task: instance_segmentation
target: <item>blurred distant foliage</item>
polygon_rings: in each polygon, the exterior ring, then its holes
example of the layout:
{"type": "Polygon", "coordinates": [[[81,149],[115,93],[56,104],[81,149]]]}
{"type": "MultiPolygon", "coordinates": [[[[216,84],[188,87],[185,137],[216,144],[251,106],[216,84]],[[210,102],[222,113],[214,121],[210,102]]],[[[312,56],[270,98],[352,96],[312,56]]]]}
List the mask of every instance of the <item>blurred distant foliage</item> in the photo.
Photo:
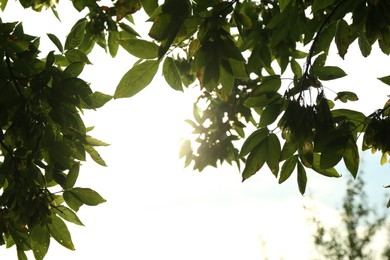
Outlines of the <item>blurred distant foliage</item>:
{"type": "MultiPolygon", "coordinates": [[[[73,7],[81,13],[65,40],[53,34],[46,34],[57,49],[44,54],[39,48],[39,38],[25,34],[20,22],[0,24],[0,86],[3,94],[0,100],[0,144],[1,148],[0,185],[0,243],[9,247],[15,244],[20,259],[25,259],[25,250],[32,250],[38,260],[45,256],[51,236],[67,248],[74,249],[69,233],[62,219],[81,225],[76,212],[82,204],[95,205],[105,201],[100,195],[91,189],[75,187],[80,166],[87,152],[98,164],[106,165],[94,147],[107,144],[90,136],[80,116],[84,109],[98,109],[112,98],[124,98],[134,96],[150,84],[160,68],[168,85],[179,92],[191,87],[198,87],[201,93],[194,107],[194,119],[186,121],[194,128],[195,140],[184,141],[179,155],[185,158],[185,165],[200,171],[209,166],[217,166],[223,162],[238,164],[244,181],[266,166],[281,184],[295,172],[300,193],[305,194],[308,169],[328,177],[340,177],[335,167],[342,161],[353,177],[357,176],[359,165],[358,136],[363,138],[362,150],[382,151],[381,165],[387,163],[390,150],[390,134],[389,101],[367,116],[359,111],[337,108],[338,102],[357,102],[359,96],[347,89],[334,94],[323,87],[323,82],[345,77],[345,70],[327,62],[331,44],[335,44],[339,55],[344,58],[350,45],[356,41],[364,58],[370,54],[373,45],[378,44],[384,55],[390,54],[390,2],[382,0],[182,0],[116,0],[110,1],[72,0],[73,7]],[[139,59],[122,78],[112,96],[95,91],[79,76],[85,66],[90,66],[88,55],[97,44],[115,58],[120,47],[139,59]],[[147,37],[141,37],[137,30],[144,24],[134,18],[137,13],[146,14],[150,29],[147,37]],[[248,126],[255,131],[246,137],[248,126]]],[[[57,1],[19,0],[21,6],[38,11],[51,9],[58,18],[57,1]]],[[[390,84],[390,76],[379,75],[378,84],[390,84]]],[[[0,9],[5,12],[13,12],[6,8],[7,0],[0,0],[0,9]]]]}
{"type": "MultiPolygon", "coordinates": [[[[346,193],[343,200],[340,214],[341,220],[340,225],[328,228],[315,214],[308,220],[309,224],[314,225],[316,229],[313,235],[314,243],[316,249],[321,256],[315,259],[340,260],[362,260],[379,259],[390,259],[390,248],[388,245],[388,240],[382,238],[378,240],[384,244],[378,245],[374,238],[377,233],[381,231],[386,230],[388,226],[387,215],[378,213],[377,209],[369,203],[368,197],[365,191],[365,182],[360,175],[356,180],[348,179],[346,193]]],[[[307,213],[314,213],[312,208],[307,208],[307,213]]]]}

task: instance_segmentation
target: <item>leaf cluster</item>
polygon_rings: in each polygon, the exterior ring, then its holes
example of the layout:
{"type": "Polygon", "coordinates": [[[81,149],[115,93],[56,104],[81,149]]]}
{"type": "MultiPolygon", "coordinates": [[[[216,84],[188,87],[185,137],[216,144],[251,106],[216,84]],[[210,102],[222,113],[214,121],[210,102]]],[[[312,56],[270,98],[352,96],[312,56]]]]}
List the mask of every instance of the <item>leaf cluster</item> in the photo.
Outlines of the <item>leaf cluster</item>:
{"type": "Polygon", "coordinates": [[[81,205],[96,205],[105,201],[98,193],[88,188],[75,187],[81,163],[86,160],[87,153],[100,165],[106,165],[94,147],[107,144],[88,135],[88,129],[84,124],[80,114],[85,109],[97,109],[112,98],[100,92],[93,92],[88,83],[78,77],[89,62],[84,53],[77,49],[81,42],[80,32],[84,26],[83,22],[78,23],[71,31],[63,48],[60,41],[53,35],[49,36],[62,53],[57,54],[53,51],[43,58],[38,58],[40,38],[25,34],[21,23],[4,23],[0,21],[0,87],[2,94],[0,100],[0,219],[0,244],[9,247],[15,245],[19,259],[26,259],[25,251],[32,250],[36,259],[43,259],[49,247],[51,237],[65,247],[74,250],[70,234],[64,220],[79,225],[83,225],[75,213],[81,205]]]}

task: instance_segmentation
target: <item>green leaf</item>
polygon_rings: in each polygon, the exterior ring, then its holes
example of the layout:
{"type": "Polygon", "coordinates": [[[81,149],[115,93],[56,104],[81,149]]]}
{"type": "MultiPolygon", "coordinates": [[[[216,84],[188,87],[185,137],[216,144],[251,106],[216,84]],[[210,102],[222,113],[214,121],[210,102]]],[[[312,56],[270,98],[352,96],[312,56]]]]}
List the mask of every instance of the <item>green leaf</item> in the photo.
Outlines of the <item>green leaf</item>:
{"type": "Polygon", "coordinates": [[[347,75],[341,68],[333,66],[324,66],[318,73],[317,75],[320,80],[333,80],[339,78],[341,78],[347,75]]]}
{"type": "Polygon", "coordinates": [[[60,205],[61,206],[54,207],[53,210],[55,213],[63,219],[67,221],[77,225],[84,226],[84,225],[78,217],[75,212],[68,208],[64,206],[60,205]]]}
{"type": "Polygon", "coordinates": [[[60,40],[53,34],[47,33],[47,35],[49,38],[55,45],[62,54],[64,50],[60,40]]]}
{"type": "Polygon", "coordinates": [[[38,224],[39,225],[34,225],[31,229],[31,236],[30,234],[31,242],[31,247],[34,254],[35,259],[40,260],[42,260],[45,256],[48,250],[50,243],[50,236],[49,231],[48,231],[46,226],[42,226],[38,224]]]}
{"type": "Polygon", "coordinates": [[[343,155],[343,159],[345,164],[347,168],[354,178],[356,178],[358,172],[360,159],[359,154],[358,147],[355,141],[351,138],[349,138],[345,149],[343,155]]]}
{"type": "Polygon", "coordinates": [[[266,128],[260,128],[252,133],[245,141],[241,149],[240,154],[239,156],[242,157],[246,156],[248,154],[264,140],[268,136],[269,132],[270,131],[266,128]]]}
{"type": "Polygon", "coordinates": [[[182,82],[179,71],[174,61],[171,57],[166,57],[163,64],[163,74],[166,81],[169,85],[171,87],[175,90],[181,91],[183,90],[182,86],[182,82]]]}
{"type": "Polygon", "coordinates": [[[1,0],[0,3],[0,8],[3,13],[7,5],[8,1],[9,0],[1,0]]]}
{"type": "Polygon", "coordinates": [[[298,77],[298,78],[302,77],[302,68],[299,64],[295,59],[291,59],[290,65],[291,67],[291,69],[294,74],[294,76],[298,77]]]}
{"type": "Polygon", "coordinates": [[[235,59],[229,59],[229,63],[232,71],[233,76],[236,78],[240,79],[244,79],[248,78],[248,75],[245,67],[245,63],[243,61],[235,59]]]}
{"type": "Polygon", "coordinates": [[[109,52],[111,56],[112,57],[114,58],[117,54],[119,48],[119,44],[118,40],[119,36],[119,32],[117,31],[109,31],[108,38],[107,40],[109,52]]]}
{"type": "Polygon", "coordinates": [[[244,181],[254,175],[258,171],[260,170],[266,161],[267,157],[268,148],[268,144],[267,140],[264,140],[254,148],[249,155],[246,161],[245,167],[242,173],[243,181],[244,181]]]}
{"type": "Polygon", "coordinates": [[[76,24],[74,25],[66,39],[65,44],[65,50],[74,49],[78,47],[81,43],[83,40],[85,32],[85,28],[87,24],[87,20],[84,18],[76,22],[76,24]]]}
{"type": "Polygon", "coordinates": [[[377,78],[385,84],[390,86],[390,75],[388,76],[387,76],[379,78],[377,78]]]}
{"type": "Polygon", "coordinates": [[[326,8],[332,5],[336,0],[314,0],[312,7],[312,11],[313,13],[325,8],[326,8]]]}
{"type": "Polygon", "coordinates": [[[78,198],[75,194],[70,191],[67,190],[63,192],[63,198],[67,205],[73,210],[77,212],[79,209],[84,203],[78,199],[78,198]]]}
{"type": "Polygon", "coordinates": [[[157,8],[158,6],[158,0],[142,0],[142,4],[143,8],[148,15],[150,17],[157,8]]]}
{"type": "Polygon", "coordinates": [[[95,191],[89,188],[81,188],[77,187],[70,190],[68,190],[68,192],[73,194],[76,198],[84,204],[87,205],[91,206],[95,206],[105,202],[107,201],[102,197],[95,191]]]}
{"type": "Polygon", "coordinates": [[[297,155],[293,155],[293,156],[287,159],[284,163],[282,167],[280,177],[278,182],[280,184],[287,180],[291,175],[296,166],[298,161],[298,157],[297,155]]]}
{"type": "Polygon", "coordinates": [[[28,259],[25,253],[22,249],[18,248],[17,249],[17,254],[18,260],[28,260],[28,259]]]}
{"type": "Polygon", "coordinates": [[[51,219],[51,223],[48,223],[47,226],[49,230],[51,236],[59,243],[63,246],[71,250],[75,250],[73,243],[71,239],[71,236],[67,227],[65,223],[58,217],[54,215],[52,215],[51,219]]]}
{"type": "Polygon", "coordinates": [[[307,180],[307,176],[306,171],[302,164],[298,160],[297,167],[297,177],[298,187],[301,194],[304,195],[306,188],[307,180]]]}
{"type": "Polygon", "coordinates": [[[309,73],[317,75],[324,67],[327,57],[327,53],[322,53],[315,59],[312,66],[309,73]]]}
{"type": "Polygon", "coordinates": [[[91,102],[87,104],[91,107],[87,107],[89,108],[96,109],[101,107],[106,104],[106,103],[112,99],[112,96],[110,95],[105,94],[98,91],[97,91],[87,96],[89,97],[85,97],[91,102]]]}
{"type": "Polygon", "coordinates": [[[367,38],[365,33],[364,32],[360,32],[358,39],[358,44],[361,52],[364,57],[366,57],[370,55],[372,47],[367,38]]]}
{"type": "Polygon", "coordinates": [[[155,60],[153,61],[146,61],[140,64],[134,66],[123,76],[118,85],[114,94],[114,98],[119,98],[130,97],[136,94],[150,84],[158,69],[159,65],[159,61],[155,60]]]}
{"type": "Polygon", "coordinates": [[[88,135],[85,138],[85,139],[87,143],[88,144],[92,146],[108,146],[111,145],[102,141],[92,137],[88,135]]]}
{"type": "Polygon", "coordinates": [[[260,117],[260,120],[259,127],[263,127],[272,124],[276,120],[282,111],[282,104],[277,104],[279,103],[275,104],[271,104],[265,107],[265,108],[260,117]]]}
{"type": "Polygon", "coordinates": [[[268,143],[268,150],[267,155],[266,162],[272,173],[277,177],[279,170],[279,166],[281,151],[281,147],[280,142],[278,138],[275,134],[271,133],[268,137],[267,139],[268,143]]]}
{"type": "Polygon", "coordinates": [[[80,62],[87,64],[91,64],[91,63],[88,58],[86,54],[83,52],[77,49],[70,49],[65,52],[65,56],[69,63],[69,64],[73,63],[80,62]]]}
{"type": "Polygon", "coordinates": [[[220,79],[222,87],[219,93],[222,98],[226,101],[227,101],[234,87],[234,83],[235,81],[234,77],[230,71],[224,66],[220,66],[220,79]]]}
{"type": "Polygon", "coordinates": [[[134,56],[143,59],[154,59],[158,57],[158,45],[152,42],[146,41],[147,40],[135,39],[119,39],[119,44],[128,52],[134,56]]]}
{"type": "Polygon", "coordinates": [[[288,4],[289,4],[291,0],[278,0],[279,4],[279,6],[282,12],[283,12],[283,11],[288,4]]]}
{"type": "Polygon", "coordinates": [[[296,142],[290,141],[286,141],[283,146],[280,157],[280,161],[286,160],[288,158],[294,155],[294,154],[298,149],[298,143],[296,142]]]}
{"type": "Polygon", "coordinates": [[[91,146],[90,145],[86,145],[84,146],[86,151],[91,157],[95,162],[102,166],[107,166],[105,162],[98,152],[91,146]]]}
{"type": "Polygon", "coordinates": [[[69,171],[67,175],[64,183],[64,187],[63,188],[67,190],[68,189],[73,188],[77,180],[79,173],[80,168],[80,164],[79,163],[75,163],[69,171]]]}
{"type": "Polygon", "coordinates": [[[357,95],[355,93],[347,91],[341,91],[343,92],[338,92],[337,95],[334,100],[339,100],[344,103],[348,101],[355,101],[359,100],[357,95]]]}

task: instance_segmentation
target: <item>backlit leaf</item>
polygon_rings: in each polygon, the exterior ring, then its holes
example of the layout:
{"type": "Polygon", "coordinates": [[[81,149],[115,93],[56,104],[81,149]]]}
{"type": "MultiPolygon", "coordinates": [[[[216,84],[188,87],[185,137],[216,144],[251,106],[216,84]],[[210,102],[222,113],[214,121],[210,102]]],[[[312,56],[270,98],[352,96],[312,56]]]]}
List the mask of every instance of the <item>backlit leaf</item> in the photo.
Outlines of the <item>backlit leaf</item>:
{"type": "Polygon", "coordinates": [[[287,159],[282,166],[280,176],[278,183],[280,184],[287,180],[290,177],[296,166],[298,161],[298,157],[297,155],[293,155],[293,156],[287,159]]]}
{"type": "Polygon", "coordinates": [[[313,170],[314,170],[319,173],[325,176],[330,177],[334,177],[338,178],[342,176],[337,172],[338,171],[334,168],[322,169],[320,166],[320,154],[316,153],[314,153],[313,156],[313,170]]]}
{"type": "Polygon", "coordinates": [[[64,184],[64,189],[68,189],[72,188],[75,184],[77,180],[79,173],[80,165],[79,163],[75,163],[69,171],[66,177],[64,184]]]}
{"type": "Polygon", "coordinates": [[[268,136],[269,132],[270,131],[266,128],[260,128],[252,133],[245,141],[241,149],[240,153],[240,157],[243,157],[250,153],[253,149],[257,146],[268,136]]]}
{"type": "Polygon", "coordinates": [[[114,94],[114,98],[119,98],[130,97],[136,94],[150,84],[154,77],[158,69],[159,65],[159,61],[155,60],[151,61],[146,61],[140,64],[134,66],[123,76],[118,85],[114,94]]]}
{"type": "Polygon", "coordinates": [[[275,121],[282,111],[282,104],[271,104],[267,106],[266,106],[260,117],[260,120],[259,127],[263,127],[271,124],[275,121]]]}
{"type": "Polygon", "coordinates": [[[249,155],[246,161],[245,167],[242,173],[243,182],[244,181],[252,176],[258,172],[262,167],[266,161],[268,148],[268,141],[264,140],[254,148],[249,155]]]}
{"type": "Polygon", "coordinates": [[[182,82],[179,71],[174,61],[171,57],[166,57],[163,64],[163,74],[166,81],[169,85],[171,87],[176,90],[181,91],[183,90],[182,86],[182,82]]]}
{"type": "Polygon", "coordinates": [[[345,149],[343,155],[343,159],[345,164],[347,168],[355,179],[358,173],[360,159],[358,149],[358,147],[355,141],[351,138],[349,138],[345,149]]]}
{"type": "Polygon", "coordinates": [[[325,8],[332,5],[336,0],[314,0],[312,7],[312,11],[313,13],[325,8]]]}

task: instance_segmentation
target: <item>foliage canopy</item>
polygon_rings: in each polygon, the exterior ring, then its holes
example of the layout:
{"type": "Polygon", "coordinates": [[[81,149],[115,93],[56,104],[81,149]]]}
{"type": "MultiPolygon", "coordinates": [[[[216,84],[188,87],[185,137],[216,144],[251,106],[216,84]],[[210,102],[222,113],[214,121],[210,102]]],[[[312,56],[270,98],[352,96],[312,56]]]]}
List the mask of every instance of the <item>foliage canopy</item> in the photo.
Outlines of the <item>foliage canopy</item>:
{"type": "MultiPolygon", "coordinates": [[[[98,193],[90,189],[75,186],[81,163],[88,153],[99,165],[106,165],[94,147],[108,145],[89,135],[80,115],[84,109],[97,109],[113,98],[126,98],[135,95],[149,85],[160,68],[166,81],[174,90],[181,91],[190,86],[200,86],[201,93],[194,107],[194,119],[188,121],[197,136],[195,142],[185,141],[180,152],[187,166],[192,164],[195,170],[199,170],[225,162],[243,165],[242,177],[245,181],[265,166],[282,183],[291,177],[296,168],[299,192],[305,193],[308,169],[329,177],[340,177],[335,166],[342,161],[355,178],[359,168],[358,136],[363,136],[362,149],[382,152],[381,164],[387,163],[390,150],[390,134],[389,102],[368,115],[348,109],[337,108],[337,103],[358,101],[358,96],[350,91],[339,91],[333,101],[328,97],[322,82],[347,76],[343,69],[326,62],[331,44],[335,43],[339,55],[344,58],[350,45],[356,40],[364,57],[370,55],[372,47],[376,42],[385,55],[390,54],[390,2],[382,0],[191,0],[115,0],[107,3],[91,0],[72,0],[74,8],[86,16],[76,22],[66,38],[61,40],[55,34],[46,34],[57,48],[43,56],[39,48],[39,38],[26,34],[21,22],[7,23],[0,22],[0,86],[2,93],[0,100],[0,138],[1,154],[0,177],[0,244],[16,245],[19,259],[26,259],[25,251],[32,250],[38,260],[46,255],[51,236],[68,249],[74,248],[64,220],[82,225],[75,212],[83,205],[96,205],[105,201],[98,193]],[[95,91],[79,76],[85,65],[90,64],[88,57],[95,45],[103,48],[114,58],[120,47],[139,59],[122,78],[112,96],[95,91]],[[151,26],[148,36],[143,38],[137,33],[133,14],[144,11],[151,26]],[[282,76],[292,72],[293,76],[286,88],[282,76]],[[248,125],[257,129],[248,136],[244,136],[248,125]],[[207,104],[202,110],[199,104],[207,104]]],[[[55,0],[19,0],[21,6],[39,11],[49,8],[57,15],[55,0]]],[[[1,11],[13,11],[6,9],[7,0],[0,0],[1,11]]],[[[379,77],[384,84],[390,85],[390,76],[379,77]]]]}

